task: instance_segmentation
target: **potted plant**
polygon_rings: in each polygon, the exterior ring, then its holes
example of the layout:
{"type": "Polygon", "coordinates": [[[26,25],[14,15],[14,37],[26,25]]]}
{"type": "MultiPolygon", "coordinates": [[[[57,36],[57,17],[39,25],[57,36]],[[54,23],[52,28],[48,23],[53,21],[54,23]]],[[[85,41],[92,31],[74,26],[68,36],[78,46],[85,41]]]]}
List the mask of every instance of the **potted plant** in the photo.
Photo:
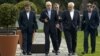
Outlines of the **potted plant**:
{"type": "Polygon", "coordinates": [[[19,37],[20,36],[16,35],[16,29],[15,25],[17,18],[18,13],[18,9],[12,4],[6,3],[2,4],[0,6],[0,55],[3,56],[15,56],[16,54],[16,49],[19,37]]]}
{"type": "MultiPolygon", "coordinates": [[[[15,5],[17,8],[18,8],[19,12],[24,9],[24,5],[29,2],[31,5],[31,7],[33,11],[37,12],[37,8],[35,4],[33,2],[25,1],[21,1],[15,5]]],[[[19,35],[19,42],[21,48],[22,45],[22,38],[21,29],[20,31],[19,26],[17,30],[17,35],[19,35]]]]}

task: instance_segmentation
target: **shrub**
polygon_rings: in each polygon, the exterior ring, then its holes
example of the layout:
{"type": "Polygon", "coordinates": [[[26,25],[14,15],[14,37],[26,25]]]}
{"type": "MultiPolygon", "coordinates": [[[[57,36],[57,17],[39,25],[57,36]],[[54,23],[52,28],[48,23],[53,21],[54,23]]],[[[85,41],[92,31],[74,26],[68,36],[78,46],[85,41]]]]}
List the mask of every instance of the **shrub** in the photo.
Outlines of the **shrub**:
{"type": "Polygon", "coordinates": [[[37,7],[37,13],[40,14],[45,7],[45,0],[29,0],[35,3],[37,7]]]}
{"type": "Polygon", "coordinates": [[[11,27],[15,26],[16,21],[18,16],[18,10],[13,4],[5,3],[3,4],[1,4],[0,7],[0,27],[11,27]]]}
{"type": "MultiPolygon", "coordinates": [[[[21,1],[22,2],[17,3],[16,6],[19,10],[23,10],[24,9],[24,5],[28,2],[30,1],[21,1]]],[[[31,3],[32,11],[33,9],[36,13],[37,12],[37,8],[35,4],[31,2],[29,3],[31,3]]]]}
{"type": "Polygon", "coordinates": [[[0,0],[0,4],[7,3],[16,3],[16,0],[0,0]]]}

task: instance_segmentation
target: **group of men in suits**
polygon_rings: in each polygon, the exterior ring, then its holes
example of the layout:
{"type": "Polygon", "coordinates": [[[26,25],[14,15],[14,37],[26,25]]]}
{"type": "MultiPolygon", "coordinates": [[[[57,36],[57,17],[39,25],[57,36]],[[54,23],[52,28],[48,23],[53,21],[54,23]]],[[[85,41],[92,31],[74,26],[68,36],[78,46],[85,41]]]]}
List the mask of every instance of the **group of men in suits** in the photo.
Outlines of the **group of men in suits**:
{"type": "Polygon", "coordinates": [[[54,49],[53,52],[57,54],[56,55],[59,53],[59,49],[61,41],[61,29],[63,29],[65,37],[65,38],[67,45],[69,53],[68,55],[71,56],[73,54],[74,55],[76,50],[76,46],[77,42],[76,44],[77,40],[77,30],[80,23],[80,16],[78,11],[74,9],[74,3],[73,2],[69,2],[68,5],[68,10],[65,10],[62,14],[59,10],[59,4],[55,3],[54,5],[54,9],[52,8],[52,4],[49,0],[47,3],[46,1],[46,9],[41,13],[40,17],[40,21],[44,23],[44,27],[45,37],[45,48],[46,56],[48,56],[50,44],[50,40],[49,37],[50,35],[53,45],[54,49]]]}
{"type": "MultiPolygon", "coordinates": [[[[77,30],[79,29],[80,21],[80,16],[79,11],[78,11],[74,9],[75,5],[73,2],[69,2],[67,8],[68,6],[68,10],[66,10],[62,12],[61,12],[59,7],[61,6],[57,3],[54,4],[54,8],[53,10],[52,3],[49,1],[47,1],[46,4],[46,9],[42,11],[42,14],[41,12],[39,20],[43,23],[44,23],[44,27],[45,41],[45,56],[48,56],[50,47],[50,37],[53,45],[54,50],[51,52],[54,52],[57,56],[59,52],[59,49],[61,41],[61,34],[63,29],[63,31],[65,36],[66,44],[66,45],[68,49],[69,54],[67,55],[70,56],[75,55],[76,51],[77,41],[77,30]]],[[[25,55],[31,55],[32,37],[33,34],[38,28],[36,20],[35,11],[34,13],[31,9],[31,5],[29,3],[25,5],[25,10],[24,10],[20,12],[19,21],[19,26],[21,30],[23,38],[23,43],[22,48],[24,56],[25,55]]],[[[89,4],[88,5],[86,12],[85,10],[83,14],[82,24],[83,28],[82,28],[84,31],[84,52],[81,53],[84,54],[88,53],[88,36],[90,32],[91,35],[91,43],[92,41],[91,45],[92,49],[91,53],[95,53],[96,39],[96,37],[95,32],[99,24],[99,17],[97,11],[93,10],[91,6],[93,5],[89,4]]]]}

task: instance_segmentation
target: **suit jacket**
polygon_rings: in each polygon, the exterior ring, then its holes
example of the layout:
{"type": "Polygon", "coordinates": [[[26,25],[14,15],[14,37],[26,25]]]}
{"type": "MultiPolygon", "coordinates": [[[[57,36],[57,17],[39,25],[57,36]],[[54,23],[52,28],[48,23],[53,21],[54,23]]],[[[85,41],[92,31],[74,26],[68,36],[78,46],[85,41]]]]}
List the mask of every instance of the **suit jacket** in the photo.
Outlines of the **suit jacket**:
{"type": "Polygon", "coordinates": [[[40,16],[39,20],[44,23],[44,30],[52,29],[53,31],[55,28],[55,27],[57,20],[57,14],[55,10],[51,10],[51,17],[49,19],[47,9],[46,9],[44,10],[43,11],[40,16]],[[45,19],[49,20],[48,21],[46,24],[45,19]]]}
{"type": "Polygon", "coordinates": [[[74,13],[73,20],[71,19],[70,12],[67,10],[62,13],[62,17],[63,29],[67,29],[68,30],[72,28],[72,27],[77,30],[77,29],[80,24],[80,16],[78,11],[76,10],[74,10],[74,13]]]}
{"type": "Polygon", "coordinates": [[[22,31],[29,30],[31,32],[36,30],[37,29],[38,29],[36,18],[35,13],[36,12],[30,11],[29,18],[28,20],[27,15],[25,10],[24,10],[20,12],[19,18],[18,22],[19,20],[19,27],[22,31]]]}
{"type": "Polygon", "coordinates": [[[97,28],[99,25],[99,19],[98,12],[94,10],[94,12],[93,10],[90,18],[89,20],[88,11],[84,11],[83,13],[82,26],[83,28],[82,29],[84,30],[88,28],[88,27],[92,29],[97,29],[97,28]]]}

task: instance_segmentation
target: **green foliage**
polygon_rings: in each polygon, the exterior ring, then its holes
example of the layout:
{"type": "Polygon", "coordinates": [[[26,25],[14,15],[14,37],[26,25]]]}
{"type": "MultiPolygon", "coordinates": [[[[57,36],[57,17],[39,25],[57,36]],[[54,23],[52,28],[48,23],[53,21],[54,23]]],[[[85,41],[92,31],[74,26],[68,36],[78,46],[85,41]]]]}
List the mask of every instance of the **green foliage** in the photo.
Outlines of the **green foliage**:
{"type": "Polygon", "coordinates": [[[2,4],[0,6],[0,27],[11,27],[15,26],[16,21],[18,16],[17,17],[18,13],[18,9],[12,4],[6,3],[2,4]]]}
{"type": "Polygon", "coordinates": [[[35,3],[37,7],[37,12],[38,14],[41,13],[42,9],[43,10],[45,6],[45,0],[30,0],[30,1],[35,3]]]}
{"type": "Polygon", "coordinates": [[[16,3],[16,0],[0,0],[0,4],[5,3],[16,3]]]}
{"type": "Polygon", "coordinates": [[[81,4],[82,6],[82,0],[77,0],[79,1],[76,0],[75,3],[75,9],[81,10],[80,9],[81,4]]]}
{"type": "MultiPolygon", "coordinates": [[[[28,2],[26,1],[22,1],[20,2],[15,5],[19,10],[23,10],[24,9],[24,5],[28,2]]],[[[35,4],[33,2],[29,2],[31,3],[32,11],[33,9],[36,13],[37,12],[37,8],[35,4]]]]}
{"type": "Polygon", "coordinates": [[[40,6],[41,7],[42,6],[43,7],[45,3],[45,0],[30,0],[30,1],[35,3],[35,4],[40,6]]]}

